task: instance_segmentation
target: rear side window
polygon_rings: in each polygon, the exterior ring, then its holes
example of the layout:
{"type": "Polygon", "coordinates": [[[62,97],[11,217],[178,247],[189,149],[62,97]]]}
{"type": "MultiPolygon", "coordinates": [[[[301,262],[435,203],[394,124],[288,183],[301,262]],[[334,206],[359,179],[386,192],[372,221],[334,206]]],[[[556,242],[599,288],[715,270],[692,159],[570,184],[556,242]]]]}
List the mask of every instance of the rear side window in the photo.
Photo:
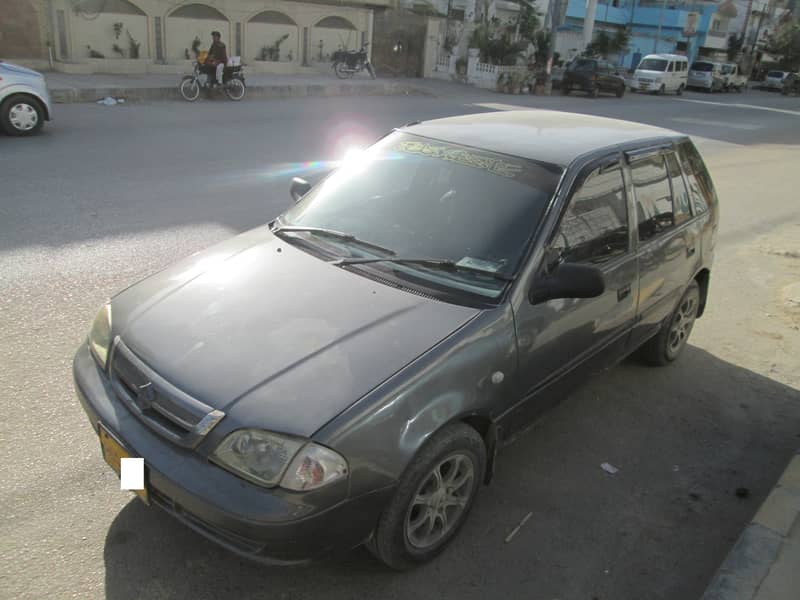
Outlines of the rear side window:
{"type": "Polygon", "coordinates": [[[703,72],[711,72],[713,69],[713,64],[706,62],[696,62],[692,64],[692,70],[703,72]]]}
{"type": "Polygon", "coordinates": [[[717,199],[712,180],[702,159],[695,147],[689,140],[678,145],[678,153],[681,165],[689,183],[690,200],[695,214],[699,214],[708,210],[709,206],[716,203],[717,199]]]}
{"type": "Polygon", "coordinates": [[[631,164],[631,173],[633,181],[637,212],[639,236],[639,241],[646,241],[672,228],[675,224],[670,185],[663,155],[659,154],[653,156],[637,159],[631,164]]]}
{"type": "Polygon", "coordinates": [[[687,220],[691,217],[691,212],[688,193],[681,172],[677,159],[674,153],[670,152],[665,156],[672,192],[675,225],[679,225],[687,220]]]}
{"type": "Polygon", "coordinates": [[[562,219],[557,236],[554,241],[554,246],[561,249],[563,258],[568,262],[582,262],[601,263],[627,252],[629,245],[627,208],[624,191],[624,182],[619,164],[602,170],[598,169],[589,174],[572,197],[562,219]]]}

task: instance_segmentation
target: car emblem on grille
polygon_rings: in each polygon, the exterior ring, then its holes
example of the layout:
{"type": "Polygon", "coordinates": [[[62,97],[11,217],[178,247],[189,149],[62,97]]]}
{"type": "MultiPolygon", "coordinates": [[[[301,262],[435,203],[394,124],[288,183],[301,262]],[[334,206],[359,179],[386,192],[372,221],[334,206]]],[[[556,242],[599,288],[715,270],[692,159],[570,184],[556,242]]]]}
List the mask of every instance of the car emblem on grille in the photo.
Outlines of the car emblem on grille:
{"type": "Polygon", "coordinates": [[[142,410],[146,410],[151,408],[155,397],[155,392],[151,381],[137,387],[138,389],[135,401],[138,407],[142,410]]]}

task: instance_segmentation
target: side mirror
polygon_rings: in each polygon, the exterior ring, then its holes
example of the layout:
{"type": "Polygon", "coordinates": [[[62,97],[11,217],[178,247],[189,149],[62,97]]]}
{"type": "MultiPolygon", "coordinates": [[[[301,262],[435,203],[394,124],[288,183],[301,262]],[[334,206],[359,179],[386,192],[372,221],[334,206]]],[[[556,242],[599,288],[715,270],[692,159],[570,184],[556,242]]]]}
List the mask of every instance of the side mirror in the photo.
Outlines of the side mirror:
{"type": "Polygon", "coordinates": [[[311,189],[311,184],[305,180],[298,177],[292,179],[290,187],[290,194],[294,201],[297,202],[311,189]]]}
{"type": "Polygon", "coordinates": [[[590,298],[599,296],[605,292],[605,283],[602,271],[594,266],[572,263],[561,263],[550,276],[538,277],[529,291],[528,297],[531,304],[539,304],[553,299],[568,298],[590,298]]]}

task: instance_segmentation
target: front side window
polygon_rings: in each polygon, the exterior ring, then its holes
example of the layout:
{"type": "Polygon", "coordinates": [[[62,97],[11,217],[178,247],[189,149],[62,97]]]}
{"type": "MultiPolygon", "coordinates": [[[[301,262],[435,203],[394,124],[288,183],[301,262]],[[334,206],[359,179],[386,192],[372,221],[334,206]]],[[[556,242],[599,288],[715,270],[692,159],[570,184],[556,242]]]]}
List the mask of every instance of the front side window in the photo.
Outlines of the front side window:
{"type": "Polygon", "coordinates": [[[589,174],[571,198],[561,222],[554,244],[566,262],[580,262],[601,263],[628,251],[629,240],[628,233],[628,215],[621,170],[618,164],[602,170],[598,169],[589,174]]]}
{"type": "Polygon", "coordinates": [[[668,72],[674,72],[675,70],[675,63],[669,62],[668,72]]]}
{"type": "Polygon", "coordinates": [[[672,228],[675,223],[672,202],[670,185],[662,153],[637,159],[631,164],[631,173],[633,181],[637,212],[639,236],[639,241],[646,241],[672,228]]]}
{"type": "Polygon", "coordinates": [[[691,213],[688,194],[675,153],[670,152],[665,157],[672,190],[674,216],[676,225],[680,224],[691,218],[691,213]]]}
{"type": "Polygon", "coordinates": [[[650,58],[642,60],[637,69],[643,70],[665,72],[669,61],[663,59],[655,59],[650,58]]]}
{"type": "Polygon", "coordinates": [[[451,295],[463,293],[490,299],[499,297],[518,268],[558,183],[562,168],[409,134],[397,132],[388,136],[353,160],[348,161],[317,185],[277,220],[276,229],[287,227],[286,241],[295,240],[301,245],[313,244],[323,252],[345,260],[381,259],[376,262],[353,264],[354,270],[377,270],[380,275],[451,295]],[[319,232],[288,232],[289,227],[326,229],[352,236],[350,240],[319,232]],[[421,261],[417,259],[439,261],[439,266],[421,261]]]}

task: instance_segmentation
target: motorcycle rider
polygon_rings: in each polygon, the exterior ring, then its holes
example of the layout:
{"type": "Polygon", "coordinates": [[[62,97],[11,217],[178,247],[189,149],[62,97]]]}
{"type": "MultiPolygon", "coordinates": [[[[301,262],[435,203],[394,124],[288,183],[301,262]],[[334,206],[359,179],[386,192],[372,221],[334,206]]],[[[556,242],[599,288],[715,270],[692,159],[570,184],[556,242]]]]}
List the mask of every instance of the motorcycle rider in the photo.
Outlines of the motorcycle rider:
{"type": "Polygon", "coordinates": [[[219,31],[212,31],[212,43],[209,49],[204,65],[210,80],[213,75],[217,84],[222,84],[222,76],[224,67],[227,62],[226,46],[221,40],[221,35],[219,31]]]}

